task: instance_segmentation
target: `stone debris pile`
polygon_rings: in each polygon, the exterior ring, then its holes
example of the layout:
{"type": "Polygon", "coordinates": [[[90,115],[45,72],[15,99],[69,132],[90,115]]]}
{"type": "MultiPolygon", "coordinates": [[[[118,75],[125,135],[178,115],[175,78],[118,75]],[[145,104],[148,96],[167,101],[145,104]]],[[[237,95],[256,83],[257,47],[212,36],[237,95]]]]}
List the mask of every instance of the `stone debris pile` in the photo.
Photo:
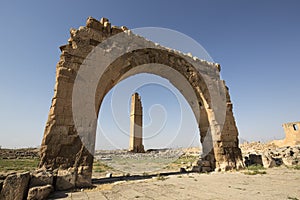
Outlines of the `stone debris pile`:
{"type": "Polygon", "coordinates": [[[54,177],[53,172],[41,169],[31,172],[1,174],[0,179],[0,200],[21,200],[25,199],[30,200],[42,200],[47,198],[52,191],[54,191],[54,177]]]}
{"type": "Polygon", "coordinates": [[[284,165],[287,166],[297,165],[300,164],[300,145],[292,146],[277,147],[277,146],[271,143],[266,143],[266,144],[258,142],[254,142],[252,143],[245,143],[240,145],[240,147],[242,151],[244,159],[244,162],[246,166],[253,165],[261,165],[267,168],[284,165]]]}
{"type": "Polygon", "coordinates": [[[22,159],[31,158],[29,159],[35,158],[39,158],[39,149],[37,148],[32,148],[14,149],[1,149],[0,147],[0,158],[5,159],[22,159]]]}
{"type": "Polygon", "coordinates": [[[95,155],[95,159],[98,160],[110,160],[114,158],[115,157],[127,159],[126,158],[138,159],[136,160],[143,158],[163,158],[161,159],[173,158],[177,159],[180,156],[184,154],[184,149],[148,149],[145,154],[135,153],[128,152],[127,150],[100,150],[96,151],[95,155]]]}

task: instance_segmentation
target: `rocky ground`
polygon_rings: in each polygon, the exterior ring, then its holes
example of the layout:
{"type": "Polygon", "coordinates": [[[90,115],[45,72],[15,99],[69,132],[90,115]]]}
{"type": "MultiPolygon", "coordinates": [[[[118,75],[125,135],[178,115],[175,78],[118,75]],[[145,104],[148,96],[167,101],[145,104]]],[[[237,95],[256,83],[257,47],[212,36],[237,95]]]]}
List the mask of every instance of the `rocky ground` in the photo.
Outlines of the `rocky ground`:
{"type": "Polygon", "coordinates": [[[124,181],[107,184],[101,184],[93,189],[70,192],[58,192],[52,195],[49,199],[77,200],[81,199],[114,200],[124,200],[135,199],[152,200],[156,199],[165,200],[192,200],[199,199],[203,200],[224,199],[241,199],[245,200],[250,199],[279,200],[290,199],[295,200],[300,199],[300,170],[290,169],[283,167],[271,168],[266,170],[266,174],[251,175],[247,175],[242,172],[231,172],[202,174],[196,173],[177,175],[172,175],[164,177],[155,177],[151,179],[132,181],[124,181]]]}
{"type": "MultiPolygon", "coordinates": [[[[94,188],[70,191],[56,192],[51,195],[48,199],[110,199],[114,200],[121,199],[222,199],[287,199],[300,200],[300,191],[299,187],[300,179],[300,146],[295,146],[277,147],[272,144],[267,144],[256,142],[251,143],[245,143],[240,145],[246,165],[248,165],[248,169],[240,171],[203,173],[188,173],[184,171],[180,171],[180,168],[190,169],[200,155],[201,149],[197,148],[177,149],[170,149],[150,150],[146,153],[142,154],[129,153],[125,150],[121,150],[105,151],[107,150],[96,151],[93,173],[93,178],[94,188]]],[[[20,161],[38,161],[38,149],[5,150],[0,150],[0,155],[2,162],[0,168],[6,163],[20,161]]],[[[0,178],[0,190],[7,174],[13,172],[9,171],[0,178]]],[[[22,174],[22,176],[32,178],[39,175],[22,174]]],[[[51,191],[51,185],[47,188],[42,188],[43,191],[51,191]]]]}
{"type": "MultiPolygon", "coordinates": [[[[152,178],[137,179],[137,180],[128,179],[120,181],[114,181],[108,184],[95,184],[96,187],[92,189],[63,192],[59,192],[52,195],[49,199],[106,199],[121,200],[138,199],[270,199],[274,200],[279,199],[291,199],[295,200],[300,199],[300,168],[298,164],[300,155],[299,150],[299,146],[289,147],[277,147],[271,144],[255,143],[244,143],[241,146],[245,162],[247,157],[250,165],[247,169],[240,171],[223,172],[219,173],[214,172],[201,174],[197,173],[186,173],[161,176],[152,176],[152,178]]],[[[191,165],[191,160],[182,160],[183,156],[197,158],[201,150],[198,148],[187,149],[154,151],[146,154],[129,154],[124,151],[97,151],[96,158],[100,161],[124,171],[128,170],[125,166],[130,162],[130,169],[136,173],[136,170],[145,171],[148,169],[153,169],[162,163],[172,168],[164,167],[159,170],[161,172],[178,169],[178,167],[187,167],[191,165]],[[154,164],[148,161],[155,160],[154,164]],[[172,164],[176,163],[180,165],[173,165],[172,164]],[[137,165],[140,161],[141,165],[137,165]]]]}

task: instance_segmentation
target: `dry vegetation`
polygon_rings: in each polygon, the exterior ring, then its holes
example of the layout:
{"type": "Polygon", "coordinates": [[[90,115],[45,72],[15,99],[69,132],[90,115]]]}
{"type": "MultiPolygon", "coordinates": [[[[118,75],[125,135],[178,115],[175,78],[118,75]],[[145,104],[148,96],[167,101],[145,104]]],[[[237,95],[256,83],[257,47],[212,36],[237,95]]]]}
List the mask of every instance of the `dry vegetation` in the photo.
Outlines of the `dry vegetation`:
{"type": "Polygon", "coordinates": [[[26,171],[30,171],[36,169],[38,165],[39,161],[38,159],[0,159],[0,172],[5,172],[16,171],[21,172],[26,171]]]}

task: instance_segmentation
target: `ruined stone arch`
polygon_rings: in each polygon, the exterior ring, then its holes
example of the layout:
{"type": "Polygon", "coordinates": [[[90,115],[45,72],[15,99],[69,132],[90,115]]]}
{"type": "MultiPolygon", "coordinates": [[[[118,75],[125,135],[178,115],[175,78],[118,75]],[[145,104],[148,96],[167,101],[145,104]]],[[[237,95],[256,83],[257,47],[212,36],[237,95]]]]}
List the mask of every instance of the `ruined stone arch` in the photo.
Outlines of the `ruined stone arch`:
{"type": "Polygon", "coordinates": [[[100,22],[92,18],[88,18],[86,25],[76,30],[71,28],[68,44],[60,47],[62,53],[56,69],[56,81],[54,93],[41,147],[41,158],[40,167],[58,169],[58,180],[64,180],[65,174],[71,174],[67,181],[73,186],[83,186],[91,183],[91,177],[97,118],[103,98],[110,89],[123,79],[139,73],[152,73],[167,79],[181,92],[191,106],[199,126],[201,142],[206,153],[203,159],[207,160],[213,169],[224,170],[238,168],[242,166],[241,152],[238,146],[238,133],[233,115],[229,93],[224,81],[220,80],[220,65],[207,62],[158,45],[139,36],[134,35],[124,27],[112,27],[108,20],[103,17],[100,22]],[[113,61],[107,63],[107,67],[99,71],[98,65],[105,63],[107,57],[111,57],[113,61]],[[113,51],[122,52],[121,56],[114,57],[113,51]],[[86,107],[87,109],[78,111],[73,107],[86,107]],[[90,71],[87,75],[84,70],[90,71]],[[76,95],[79,91],[81,95],[76,95]],[[218,115],[223,112],[223,116],[218,115]],[[97,76],[98,72],[102,75],[97,76]]]}

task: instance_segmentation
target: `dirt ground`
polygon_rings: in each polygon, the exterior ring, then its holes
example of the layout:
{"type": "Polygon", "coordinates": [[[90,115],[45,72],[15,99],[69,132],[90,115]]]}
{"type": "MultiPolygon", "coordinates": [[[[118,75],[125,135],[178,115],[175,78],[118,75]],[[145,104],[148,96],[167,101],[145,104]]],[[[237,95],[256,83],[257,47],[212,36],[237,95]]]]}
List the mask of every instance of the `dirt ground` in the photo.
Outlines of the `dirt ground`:
{"type": "Polygon", "coordinates": [[[52,199],[82,199],[113,200],[146,199],[177,200],[194,199],[212,200],[219,199],[265,199],[277,200],[290,199],[295,200],[300,199],[300,170],[290,169],[283,167],[271,168],[266,170],[266,174],[246,175],[242,172],[223,172],[204,174],[194,173],[168,176],[164,177],[155,177],[151,179],[132,181],[124,181],[107,184],[98,184],[96,188],[70,192],[57,192],[49,198],[52,199]]]}

